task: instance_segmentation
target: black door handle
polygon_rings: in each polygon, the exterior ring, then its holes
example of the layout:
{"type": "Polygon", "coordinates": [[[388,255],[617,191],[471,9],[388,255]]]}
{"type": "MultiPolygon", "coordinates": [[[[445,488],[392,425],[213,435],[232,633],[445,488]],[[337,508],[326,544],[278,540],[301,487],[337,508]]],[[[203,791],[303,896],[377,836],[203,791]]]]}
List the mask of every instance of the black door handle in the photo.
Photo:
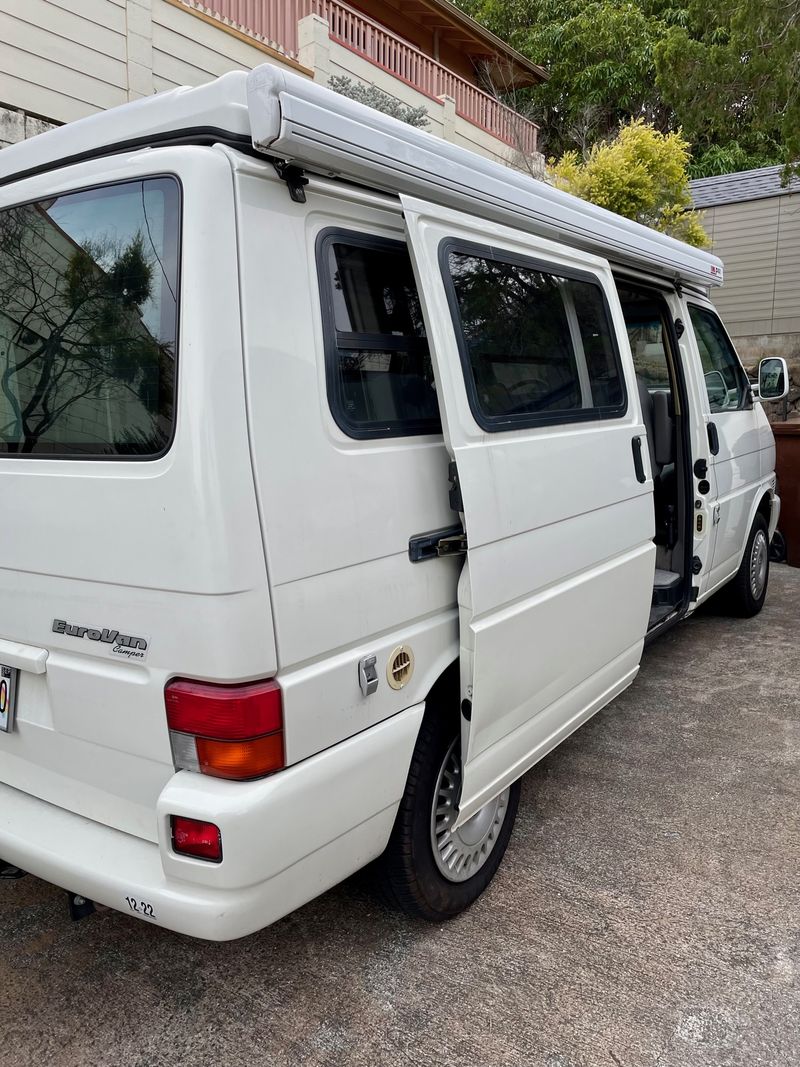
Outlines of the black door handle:
{"type": "Polygon", "coordinates": [[[707,431],[710,450],[713,455],[718,455],[720,447],[718,431],[714,423],[710,421],[707,425],[707,431]]]}
{"type": "Polygon", "coordinates": [[[634,465],[637,479],[639,483],[643,483],[647,480],[642,457],[642,440],[640,436],[637,436],[632,439],[632,446],[634,465]]]}

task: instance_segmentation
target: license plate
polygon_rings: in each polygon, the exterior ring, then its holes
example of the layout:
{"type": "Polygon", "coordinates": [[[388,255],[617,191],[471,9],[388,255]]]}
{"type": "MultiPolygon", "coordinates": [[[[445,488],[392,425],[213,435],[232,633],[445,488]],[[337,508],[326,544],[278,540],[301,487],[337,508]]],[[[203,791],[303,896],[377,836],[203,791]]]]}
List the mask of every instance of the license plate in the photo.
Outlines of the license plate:
{"type": "Polygon", "coordinates": [[[16,697],[18,669],[0,664],[0,732],[8,732],[13,731],[16,706],[16,697]]]}

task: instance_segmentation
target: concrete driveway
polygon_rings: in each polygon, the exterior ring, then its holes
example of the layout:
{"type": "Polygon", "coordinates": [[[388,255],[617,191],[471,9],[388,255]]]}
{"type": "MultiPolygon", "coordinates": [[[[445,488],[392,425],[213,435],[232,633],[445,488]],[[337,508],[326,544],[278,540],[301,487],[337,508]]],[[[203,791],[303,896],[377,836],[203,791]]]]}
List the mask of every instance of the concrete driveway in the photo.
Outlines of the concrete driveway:
{"type": "Polygon", "coordinates": [[[94,1065],[138,1067],[205,1065],[524,1065],[528,1067],[690,1067],[796,1065],[800,1060],[800,829],[798,815],[800,756],[800,571],[776,566],[766,607],[755,621],[729,620],[707,610],[651,647],[635,685],[527,776],[515,836],[494,885],[471,911],[444,927],[428,926],[389,913],[373,900],[363,879],[356,878],[273,927],[244,941],[222,945],[194,942],[108,912],[74,925],[66,919],[64,894],[31,878],[0,885],[0,1065],[94,1065]]]}

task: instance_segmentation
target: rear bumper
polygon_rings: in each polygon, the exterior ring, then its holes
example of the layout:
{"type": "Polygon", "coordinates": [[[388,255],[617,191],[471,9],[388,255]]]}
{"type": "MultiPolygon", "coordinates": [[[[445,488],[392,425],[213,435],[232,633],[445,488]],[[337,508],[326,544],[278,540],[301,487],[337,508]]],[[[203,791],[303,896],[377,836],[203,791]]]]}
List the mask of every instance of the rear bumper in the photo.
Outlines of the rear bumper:
{"type": "Polygon", "coordinates": [[[379,855],[385,848],[403,790],[424,707],[419,704],[302,763],[263,781],[246,784],[224,782],[185,772],[173,776],[158,801],[159,844],[144,841],[52,805],[0,783],[0,857],[41,878],[150,923],[193,936],[213,940],[229,940],[252,933],[306,903],[379,855]],[[171,849],[168,827],[170,813],[213,821],[222,829],[223,863],[211,864],[178,856],[171,849]]]}

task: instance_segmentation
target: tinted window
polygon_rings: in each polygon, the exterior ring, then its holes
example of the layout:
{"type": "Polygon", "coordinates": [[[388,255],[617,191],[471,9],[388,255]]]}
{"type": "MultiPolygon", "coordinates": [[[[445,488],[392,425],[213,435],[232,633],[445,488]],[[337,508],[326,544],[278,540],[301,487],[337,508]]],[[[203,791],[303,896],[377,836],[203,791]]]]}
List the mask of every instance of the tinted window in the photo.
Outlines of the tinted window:
{"type": "Polygon", "coordinates": [[[703,368],[710,409],[713,413],[740,408],[746,404],[749,394],[748,384],[737,355],[717,315],[711,311],[694,305],[688,306],[703,368]]]}
{"type": "Polygon", "coordinates": [[[171,438],[173,420],[178,272],[179,190],[174,179],[156,178],[86,191],[0,211],[0,452],[52,456],[130,455],[147,456],[162,452],[171,438]]]}
{"type": "Polygon", "coordinates": [[[476,419],[484,429],[617,414],[624,408],[624,392],[605,301],[600,287],[592,282],[559,276],[508,258],[450,250],[447,261],[471,402],[476,419]]]}
{"type": "Polygon", "coordinates": [[[405,244],[357,235],[327,234],[321,238],[319,250],[327,355],[328,394],[332,410],[339,426],[350,435],[358,438],[399,436],[442,431],[428,345],[410,259],[405,244]]]}

